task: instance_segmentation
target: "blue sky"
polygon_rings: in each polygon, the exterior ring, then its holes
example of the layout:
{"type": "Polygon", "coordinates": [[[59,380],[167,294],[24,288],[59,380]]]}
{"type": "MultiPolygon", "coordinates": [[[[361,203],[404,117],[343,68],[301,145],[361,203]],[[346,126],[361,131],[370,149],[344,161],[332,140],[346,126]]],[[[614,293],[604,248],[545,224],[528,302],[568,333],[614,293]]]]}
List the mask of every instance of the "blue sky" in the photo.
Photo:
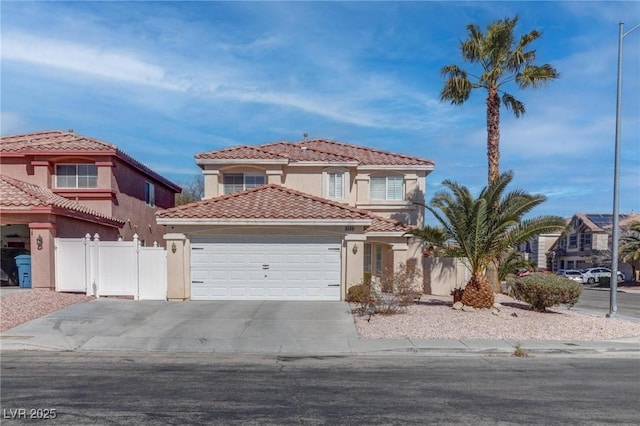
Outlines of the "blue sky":
{"type": "MultiPolygon", "coordinates": [[[[527,114],[518,120],[503,108],[501,124],[501,170],[515,171],[514,186],[549,197],[534,213],[570,216],[577,212],[604,213],[612,211],[618,23],[625,20],[626,31],[640,22],[640,2],[285,2],[1,2],[1,135],[72,127],[77,133],[108,141],[176,182],[189,181],[199,170],[193,161],[195,153],[237,145],[301,139],[303,133],[433,159],[437,168],[428,178],[427,198],[440,188],[443,179],[453,179],[477,191],[485,184],[487,172],[485,94],[477,91],[462,108],[438,101],[443,82],[439,69],[452,62],[470,70],[474,69],[460,59],[459,40],[466,37],[466,25],[473,22],[484,29],[493,20],[520,15],[517,35],[536,29],[544,33],[534,44],[538,63],[552,63],[562,77],[542,90],[506,89],[526,104],[527,114]]],[[[640,212],[640,28],[624,39],[620,212],[640,212]]]]}

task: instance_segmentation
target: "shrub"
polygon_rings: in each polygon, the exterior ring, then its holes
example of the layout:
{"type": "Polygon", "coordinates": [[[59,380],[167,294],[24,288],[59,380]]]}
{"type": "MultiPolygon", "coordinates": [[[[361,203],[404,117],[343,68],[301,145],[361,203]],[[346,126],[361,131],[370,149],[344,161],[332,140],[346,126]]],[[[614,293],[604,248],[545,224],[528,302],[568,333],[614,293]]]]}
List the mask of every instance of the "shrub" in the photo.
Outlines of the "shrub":
{"type": "Polygon", "coordinates": [[[597,287],[600,287],[609,288],[611,284],[611,278],[609,277],[600,277],[598,280],[597,287]]]}
{"type": "Polygon", "coordinates": [[[371,293],[372,291],[370,281],[369,283],[365,283],[354,285],[349,288],[347,292],[347,302],[356,303],[360,304],[368,302],[371,298],[371,293]]]}
{"type": "Polygon", "coordinates": [[[536,311],[543,312],[549,307],[561,304],[566,304],[570,307],[577,303],[582,292],[582,284],[560,276],[543,274],[535,274],[516,279],[510,289],[511,296],[527,303],[536,311]]]}

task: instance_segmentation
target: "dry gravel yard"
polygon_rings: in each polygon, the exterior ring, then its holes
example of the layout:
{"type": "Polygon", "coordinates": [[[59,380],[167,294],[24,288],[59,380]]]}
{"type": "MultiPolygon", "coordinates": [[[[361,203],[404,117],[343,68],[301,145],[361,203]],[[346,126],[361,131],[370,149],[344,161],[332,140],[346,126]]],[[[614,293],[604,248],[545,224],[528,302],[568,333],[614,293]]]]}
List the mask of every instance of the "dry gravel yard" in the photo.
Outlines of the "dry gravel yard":
{"type": "Polygon", "coordinates": [[[6,294],[0,296],[0,332],[3,332],[26,322],[40,317],[63,308],[72,304],[93,300],[93,298],[82,294],[60,293],[44,289],[32,289],[6,294]]]}
{"type": "Polygon", "coordinates": [[[361,338],[371,339],[392,338],[436,339],[503,339],[526,340],[559,340],[588,341],[640,336],[640,324],[614,318],[597,317],[570,311],[564,306],[554,307],[544,314],[529,310],[528,305],[505,295],[497,294],[496,301],[502,305],[499,312],[494,313],[490,310],[479,310],[468,312],[452,309],[452,296],[440,296],[424,295],[418,304],[408,307],[405,313],[390,316],[376,315],[367,321],[368,316],[354,315],[356,328],[361,338]]]}

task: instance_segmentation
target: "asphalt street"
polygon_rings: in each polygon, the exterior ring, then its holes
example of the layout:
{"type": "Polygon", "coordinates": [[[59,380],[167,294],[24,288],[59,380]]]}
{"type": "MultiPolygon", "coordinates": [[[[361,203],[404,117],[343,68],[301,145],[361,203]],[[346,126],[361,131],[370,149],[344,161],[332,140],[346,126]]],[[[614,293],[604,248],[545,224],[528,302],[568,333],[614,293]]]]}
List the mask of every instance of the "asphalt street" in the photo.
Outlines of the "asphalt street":
{"type": "MultiPolygon", "coordinates": [[[[601,316],[605,316],[609,312],[610,300],[610,289],[591,288],[585,287],[580,298],[579,302],[574,309],[601,316]]],[[[640,293],[626,293],[621,291],[616,293],[617,305],[618,310],[616,316],[623,319],[640,322],[640,293]]]]}
{"type": "Polygon", "coordinates": [[[519,424],[570,425],[637,424],[640,395],[640,361],[636,359],[475,357],[471,358],[347,357],[311,357],[216,355],[183,355],[46,352],[4,352],[2,356],[2,425],[35,424],[30,416],[56,415],[44,424],[158,425],[171,424],[302,424],[367,424],[519,424]]]}

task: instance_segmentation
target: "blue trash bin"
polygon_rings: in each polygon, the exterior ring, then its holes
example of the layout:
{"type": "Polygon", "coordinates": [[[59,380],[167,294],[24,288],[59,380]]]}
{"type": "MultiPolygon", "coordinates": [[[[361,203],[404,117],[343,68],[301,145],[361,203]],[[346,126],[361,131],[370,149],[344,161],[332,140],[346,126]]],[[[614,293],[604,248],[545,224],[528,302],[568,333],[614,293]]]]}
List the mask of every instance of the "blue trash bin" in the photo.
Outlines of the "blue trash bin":
{"type": "Polygon", "coordinates": [[[20,288],[32,288],[31,277],[31,255],[20,255],[15,257],[16,264],[18,269],[18,279],[20,288]]]}

